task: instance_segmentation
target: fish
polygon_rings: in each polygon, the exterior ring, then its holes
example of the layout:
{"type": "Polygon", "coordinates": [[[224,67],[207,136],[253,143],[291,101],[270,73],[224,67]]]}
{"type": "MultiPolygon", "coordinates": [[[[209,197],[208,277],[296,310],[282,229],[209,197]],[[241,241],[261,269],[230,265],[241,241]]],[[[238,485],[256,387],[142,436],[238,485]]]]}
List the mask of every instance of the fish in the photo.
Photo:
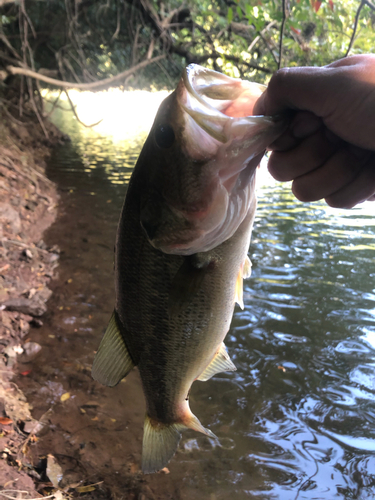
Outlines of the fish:
{"type": "Polygon", "coordinates": [[[204,427],[188,406],[190,389],[195,380],[206,381],[219,372],[236,370],[223,341],[229,329],[236,301],[243,308],[243,280],[251,275],[251,263],[247,255],[256,208],[255,172],[265,150],[286,128],[286,120],[282,117],[251,116],[254,103],[264,90],[264,86],[233,78],[197,65],[190,65],[184,71],[175,91],[163,101],[131,176],[118,226],[115,250],[115,307],[93,362],[92,375],[95,380],[110,387],[115,386],[136,366],[140,376],[146,403],[142,450],[142,472],[151,474],[164,468],[176,452],[183,429],[193,429],[213,439],[217,439],[211,430],[204,427]]]}

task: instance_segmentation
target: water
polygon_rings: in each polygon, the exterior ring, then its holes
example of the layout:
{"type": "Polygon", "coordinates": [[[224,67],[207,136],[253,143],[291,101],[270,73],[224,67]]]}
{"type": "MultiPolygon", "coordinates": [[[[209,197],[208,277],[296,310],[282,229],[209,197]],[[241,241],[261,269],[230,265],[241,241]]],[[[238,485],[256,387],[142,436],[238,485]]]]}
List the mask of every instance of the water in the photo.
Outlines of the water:
{"type": "Polygon", "coordinates": [[[190,398],[192,410],[220,439],[219,444],[193,432],[185,432],[178,453],[168,466],[170,473],[143,477],[139,472],[144,405],[138,374],[134,371],[114,389],[102,387],[90,378],[90,367],[102,333],[113,309],[113,247],[117,222],[127,183],[144,138],[121,143],[80,132],[73,119],[67,124],[74,143],[57,148],[50,163],[49,176],[58,184],[61,195],[59,219],[46,236],[48,244],[58,244],[62,251],[58,277],[53,282],[54,293],[42,328],[33,330],[30,338],[44,346],[36,361],[21,366],[20,371],[32,368],[31,374],[19,381],[34,406],[34,415],[37,419],[51,407],[50,430],[34,447],[35,454],[53,453],[64,467],[64,484],[102,482],[90,496],[94,498],[120,495],[124,498],[141,498],[230,500],[257,499],[369,499],[375,497],[375,282],[374,204],[369,203],[350,211],[333,210],[322,203],[302,204],[293,197],[288,186],[275,183],[262,172],[258,194],[259,203],[249,255],[253,264],[253,273],[244,288],[245,311],[236,308],[232,325],[226,341],[231,356],[238,369],[236,373],[218,375],[208,382],[194,384],[190,398]],[[60,398],[67,392],[71,396],[63,403],[60,398]]]}

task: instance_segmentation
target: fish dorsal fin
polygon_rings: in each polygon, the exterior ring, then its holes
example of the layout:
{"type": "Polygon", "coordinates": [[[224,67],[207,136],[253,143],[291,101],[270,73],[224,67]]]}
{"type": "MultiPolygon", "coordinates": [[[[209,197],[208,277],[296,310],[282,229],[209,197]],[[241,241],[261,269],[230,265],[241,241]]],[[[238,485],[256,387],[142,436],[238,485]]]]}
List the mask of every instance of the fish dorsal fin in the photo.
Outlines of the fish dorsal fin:
{"type": "Polygon", "coordinates": [[[250,277],[251,275],[252,265],[250,260],[248,256],[246,256],[245,262],[243,268],[243,279],[246,279],[250,277]]]}
{"type": "Polygon", "coordinates": [[[135,366],[128,351],[118,325],[115,310],[112,315],[93,362],[92,373],[92,377],[99,382],[110,387],[117,385],[131,370],[135,366]]]}
{"type": "Polygon", "coordinates": [[[216,374],[220,372],[227,371],[236,371],[236,368],[230,358],[225,345],[222,343],[219,349],[215,355],[213,359],[207,367],[198,378],[197,380],[206,381],[216,374]]]}

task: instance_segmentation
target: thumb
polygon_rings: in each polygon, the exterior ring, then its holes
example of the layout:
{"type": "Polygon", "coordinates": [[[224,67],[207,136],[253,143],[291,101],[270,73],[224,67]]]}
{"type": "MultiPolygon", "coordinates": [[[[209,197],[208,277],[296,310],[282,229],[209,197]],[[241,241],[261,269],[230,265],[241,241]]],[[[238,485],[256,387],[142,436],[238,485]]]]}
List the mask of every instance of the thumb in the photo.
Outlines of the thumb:
{"type": "Polygon", "coordinates": [[[253,110],[253,115],[257,116],[261,115],[265,115],[265,102],[267,91],[268,90],[265,90],[255,103],[253,110]]]}

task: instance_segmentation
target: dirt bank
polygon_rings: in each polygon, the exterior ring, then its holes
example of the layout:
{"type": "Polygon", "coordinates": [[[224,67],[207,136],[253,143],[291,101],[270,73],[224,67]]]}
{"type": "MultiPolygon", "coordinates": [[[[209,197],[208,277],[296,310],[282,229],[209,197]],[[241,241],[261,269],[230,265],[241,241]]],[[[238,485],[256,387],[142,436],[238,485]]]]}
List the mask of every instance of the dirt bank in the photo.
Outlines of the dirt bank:
{"type": "Polygon", "coordinates": [[[21,490],[28,492],[27,498],[38,497],[32,478],[41,479],[28,460],[28,445],[37,439],[38,424],[31,418],[29,406],[24,396],[12,381],[14,367],[17,355],[32,357],[38,349],[38,345],[28,341],[27,336],[31,324],[39,327],[42,323],[40,317],[46,310],[46,302],[51,294],[48,285],[58,261],[59,253],[58,248],[47,248],[42,238],[44,230],[51,225],[56,217],[58,197],[54,184],[45,177],[46,159],[50,153],[52,144],[65,139],[52,125],[48,126],[49,141],[47,141],[38,123],[30,122],[22,124],[17,120],[8,116],[0,116],[0,491],[18,498],[21,490]]]}

